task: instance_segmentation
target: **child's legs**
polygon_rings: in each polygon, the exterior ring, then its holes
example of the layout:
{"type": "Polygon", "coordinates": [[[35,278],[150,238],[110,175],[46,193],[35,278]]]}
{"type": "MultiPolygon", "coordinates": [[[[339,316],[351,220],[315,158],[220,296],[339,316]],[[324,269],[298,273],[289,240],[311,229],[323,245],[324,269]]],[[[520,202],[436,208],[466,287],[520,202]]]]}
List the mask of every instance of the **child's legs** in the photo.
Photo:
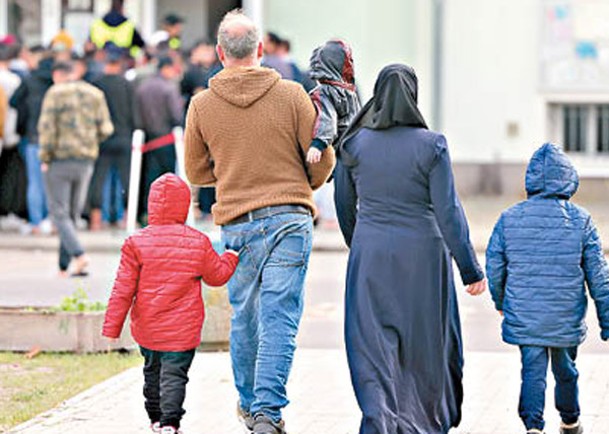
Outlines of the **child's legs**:
{"type": "Polygon", "coordinates": [[[145,359],[144,368],[144,387],[143,391],[145,399],[145,408],[152,423],[159,422],[161,418],[160,395],[160,383],[161,361],[161,353],[141,347],[140,348],[141,353],[145,359]]]}
{"type": "Polygon", "coordinates": [[[546,377],[549,359],[549,351],[547,347],[527,346],[520,346],[522,365],[522,382],[519,406],[519,414],[527,430],[534,429],[543,430],[545,425],[543,416],[545,404],[546,377]]]}
{"type": "Polygon", "coordinates": [[[186,386],[188,382],[188,373],[195,353],[195,349],[183,352],[164,352],[160,353],[161,363],[160,388],[161,426],[171,426],[176,428],[180,428],[180,422],[185,412],[182,406],[185,398],[186,386]]]}
{"type": "Polygon", "coordinates": [[[569,348],[551,348],[552,370],[556,381],[555,396],[555,405],[560,414],[562,421],[566,424],[573,424],[579,419],[580,413],[578,394],[578,380],[579,374],[575,364],[577,353],[577,347],[569,348]]]}

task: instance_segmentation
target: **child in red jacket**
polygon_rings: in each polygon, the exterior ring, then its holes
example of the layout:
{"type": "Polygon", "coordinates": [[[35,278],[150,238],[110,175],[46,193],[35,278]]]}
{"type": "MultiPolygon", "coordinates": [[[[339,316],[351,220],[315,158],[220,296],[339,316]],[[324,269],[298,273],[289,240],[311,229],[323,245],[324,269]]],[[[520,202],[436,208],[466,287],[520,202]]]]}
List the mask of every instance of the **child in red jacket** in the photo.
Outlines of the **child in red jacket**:
{"type": "Polygon", "coordinates": [[[148,200],[149,226],[128,238],[123,245],[121,259],[105,318],[102,335],[112,339],[119,338],[127,313],[131,308],[131,332],[145,359],[144,372],[145,381],[144,392],[146,409],[151,421],[151,430],[165,434],[178,433],[181,419],[185,412],[182,407],[189,369],[200,340],[204,314],[201,286],[201,278],[207,285],[222,286],[231,278],[238,264],[238,253],[230,250],[220,256],[214,250],[209,239],[202,233],[185,225],[190,205],[190,189],[180,178],[172,174],[165,174],[152,184],[148,200]]]}

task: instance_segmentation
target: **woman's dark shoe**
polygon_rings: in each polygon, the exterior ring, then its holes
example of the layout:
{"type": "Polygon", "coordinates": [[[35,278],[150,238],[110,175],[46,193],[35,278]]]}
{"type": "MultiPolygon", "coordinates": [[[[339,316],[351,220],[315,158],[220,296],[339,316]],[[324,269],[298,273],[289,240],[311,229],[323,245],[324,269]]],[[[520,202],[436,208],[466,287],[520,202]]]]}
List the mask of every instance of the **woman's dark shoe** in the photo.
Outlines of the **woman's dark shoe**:
{"type": "Polygon", "coordinates": [[[561,423],[560,434],[583,434],[584,432],[582,425],[580,421],[578,421],[574,424],[569,425],[567,424],[561,423]]]}
{"type": "Polygon", "coordinates": [[[255,415],[253,430],[253,434],[286,434],[285,429],[285,425],[283,421],[275,422],[271,419],[266,416],[262,414],[255,415]]]}

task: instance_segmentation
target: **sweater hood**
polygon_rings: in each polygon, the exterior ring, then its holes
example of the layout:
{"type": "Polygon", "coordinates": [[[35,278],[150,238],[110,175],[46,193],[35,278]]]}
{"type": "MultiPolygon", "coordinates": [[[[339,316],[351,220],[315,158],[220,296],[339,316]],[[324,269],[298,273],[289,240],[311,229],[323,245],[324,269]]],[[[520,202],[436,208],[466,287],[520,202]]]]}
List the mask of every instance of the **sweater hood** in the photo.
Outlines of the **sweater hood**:
{"type": "Polygon", "coordinates": [[[235,106],[246,108],[252,105],[265,95],[278,83],[281,78],[277,72],[271,69],[262,67],[238,67],[234,68],[228,68],[223,70],[210,80],[210,87],[211,91],[226,101],[235,106]]]}
{"type": "Polygon", "coordinates": [[[539,197],[569,199],[576,193],[579,185],[579,177],[575,168],[568,158],[559,147],[553,144],[546,143],[534,153],[528,166],[526,174],[526,190],[529,197],[539,197]]]}
{"type": "Polygon", "coordinates": [[[186,183],[177,176],[173,174],[165,174],[154,181],[151,187],[148,202],[149,224],[154,225],[185,224],[189,211],[191,196],[190,190],[186,183]]]}
{"type": "Polygon", "coordinates": [[[354,67],[351,47],[345,42],[341,40],[331,40],[313,51],[310,61],[310,70],[309,74],[312,79],[322,82],[331,82],[334,84],[342,84],[350,87],[354,85],[354,67]]]}

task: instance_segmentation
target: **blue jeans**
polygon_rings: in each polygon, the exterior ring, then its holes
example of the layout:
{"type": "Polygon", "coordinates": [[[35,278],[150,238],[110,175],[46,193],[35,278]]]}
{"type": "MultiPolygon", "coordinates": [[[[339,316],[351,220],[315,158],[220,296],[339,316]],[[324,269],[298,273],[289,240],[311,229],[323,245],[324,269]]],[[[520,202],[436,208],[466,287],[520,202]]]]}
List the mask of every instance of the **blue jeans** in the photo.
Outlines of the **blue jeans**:
{"type": "Polygon", "coordinates": [[[103,186],[102,201],[102,219],[106,222],[114,223],[123,219],[124,211],[123,188],[117,167],[112,167],[107,173],[103,186]]]}
{"type": "Polygon", "coordinates": [[[38,226],[47,216],[48,212],[43,178],[41,170],[41,163],[39,157],[39,144],[24,143],[20,145],[21,153],[26,165],[27,177],[27,205],[29,222],[34,226],[38,226]]]}
{"type": "Polygon", "coordinates": [[[519,414],[524,423],[527,430],[534,429],[543,430],[545,425],[544,416],[546,381],[546,377],[548,366],[550,360],[556,383],[555,394],[555,405],[560,414],[562,421],[566,424],[576,423],[580,415],[580,411],[578,395],[578,379],[579,375],[575,363],[577,355],[577,347],[565,348],[552,348],[532,346],[521,346],[522,368],[522,384],[519,408],[519,414]]]}
{"type": "Polygon", "coordinates": [[[241,252],[240,263],[228,286],[229,297],[233,310],[230,341],[230,348],[235,384],[239,394],[241,407],[252,415],[263,414],[277,422],[281,419],[281,411],[288,403],[286,388],[296,346],[296,337],[303,309],[304,284],[312,243],[312,219],[310,215],[297,213],[284,213],[244,223],[224,226],[221,231],[225,247],[241,252]]]}

